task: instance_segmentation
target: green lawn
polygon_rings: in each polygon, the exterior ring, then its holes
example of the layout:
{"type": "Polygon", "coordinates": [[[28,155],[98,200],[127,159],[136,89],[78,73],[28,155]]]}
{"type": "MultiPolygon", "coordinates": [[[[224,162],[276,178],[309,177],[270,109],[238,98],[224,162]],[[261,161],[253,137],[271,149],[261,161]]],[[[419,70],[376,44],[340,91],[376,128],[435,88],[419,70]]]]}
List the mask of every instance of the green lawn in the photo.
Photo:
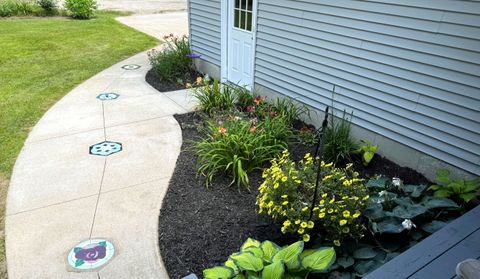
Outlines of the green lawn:
{"type": "MultiPolygon", "coordinates": [[[[97,18],[84,21],[61,18],[0,19],[0,188],[0,214],[1,218],[0,263],[4,262],[3,231],[4,204],[8,183],[15,160],[30,130],[44,113],[57,101],[77,85],[97,73],[123,59],[157,44],[157,40],[123,25],[113,19],[120,13],[104,12],[99,12],[97,18]]],[[[5,269],[0,267],[0,277],[6,276],[5,269]]]]}

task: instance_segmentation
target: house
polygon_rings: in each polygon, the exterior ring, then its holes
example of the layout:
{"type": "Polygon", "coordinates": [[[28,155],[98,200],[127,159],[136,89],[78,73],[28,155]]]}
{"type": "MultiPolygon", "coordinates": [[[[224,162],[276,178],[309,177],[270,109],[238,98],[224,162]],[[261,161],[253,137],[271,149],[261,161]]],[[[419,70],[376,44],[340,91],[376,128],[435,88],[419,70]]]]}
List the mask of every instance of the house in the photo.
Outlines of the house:
{"type": "Polygon", "coordinates": [[[286,96],[320,111],[332,103],[337,112],[345,109],[354,113],[352,132],[358,138],[368,139],[380,145],[379,152],[400,164],[414,168],[433,180],[436,168],[447,167],[456,175],[467,177],[480,176],[480,2],[445,0],[425,1],[403,0],[224,0],[189,0],[188,6],[191,46],[193,51],[203,56],[197,65],[200,70],[222,80],[247,86],[267,96],[286,96]]]}

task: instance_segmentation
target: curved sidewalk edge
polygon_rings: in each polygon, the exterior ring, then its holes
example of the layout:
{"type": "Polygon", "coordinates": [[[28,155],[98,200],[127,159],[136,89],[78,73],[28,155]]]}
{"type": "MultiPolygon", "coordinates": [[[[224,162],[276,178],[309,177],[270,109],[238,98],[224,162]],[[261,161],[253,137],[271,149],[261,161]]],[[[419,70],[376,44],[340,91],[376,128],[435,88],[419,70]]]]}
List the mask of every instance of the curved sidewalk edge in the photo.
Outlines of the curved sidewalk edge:
{"type": "MultiPolygon", "coordinates": [[[[144,77],[149,68],[147,55],[144,51],[105,70],[78,86],[51,108],[36,125],[30,134],[15,164],[7,199],[7,212],[5,224],[7,262],[9,278],[168,278],[158,250],[158,218],[161,205],[181,147],[181,129],[172,115],[193,110],[195,103],[186,90],[160,93],[147,84],[144,77]],[[84,272],[67,264],[67,254],[80,242],[99,238],[111,241],[115,249],[113,258],[103,266],[95,267],[93,261],[77,261],[81,268],[91,263],[92,270],[84,272]]],[[[77,260],[81,257],[78,250],[89,248],[75,248],[77,260]]],[[[99,258],[106,256],[101,252],[95,256],[99,258]]]]}

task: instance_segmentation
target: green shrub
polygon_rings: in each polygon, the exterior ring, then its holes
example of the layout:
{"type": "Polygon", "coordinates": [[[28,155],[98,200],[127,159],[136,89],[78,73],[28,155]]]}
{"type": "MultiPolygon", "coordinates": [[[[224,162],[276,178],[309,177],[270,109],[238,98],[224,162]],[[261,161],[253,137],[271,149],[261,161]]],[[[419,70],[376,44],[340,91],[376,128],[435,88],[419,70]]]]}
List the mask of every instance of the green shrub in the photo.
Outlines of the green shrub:
{"type": "Polygon", "coordinates": [[[97,9],[97,2],[94,0],[65,0],[65,4],[64,4],[66,9],[73,18],[80,19],[88,19],[93,17],[96,9],[97,9]]]}
{"type": "Polygon", "coordinates": [[[305,241],[309,241],[314,228],[321,229],[321,234],[325,236],[327,240],[332,241],[339,246],[344,239],[353,238],[362,238],[365,227],[361,221],[361,212],[365,208],[368,198],[368,193],[366,188],[358,177],[358,173],[352,170],[351,163],[345,168],[335,168],[332,163],[326,164],[321,161],[321,175],[322,179],[319,184],[316,200],[316,204],[312,206],[317,176],[317,166],[310,154],[306,154],[304,159],[297,164],[290,159],[288,151],[284,151],[281,157],[273,160],[270,168],[264,170],[263,176],[265,180],[259,188],[259,194],[256,202],[260,214],[264,212],[274,219],[283,223],[282,232],[299,235],[305,241]],[[311,212],[314,211],[310,219],[311,212]]]}
{"type": "Polygon", "coordinates": [[[333,162],[335,165],[340,164],[346,164],[352,162],[352,158],[351,156],[357,148],[355,143],[350,134],[350,130],[352,114],[350,114],[350,118],[348,118],[344,110],[342,119],[336,121],[333,112],[330,118],[330,124],[327,128],[324,135],[324,155],[325,161],[329,162],[333,162]]]}
{"type": "Polygon", "coordinates": [[[41,7],[48,13],[52,13],[57,7],[57,0],[37,0],[37,4],[41,7]]]}
{"type": "Polygon", "coordinates": [[[220,84],[217,79],[211,84],[205,83],[204,86],[196,88],[193,93],[194,97],[198,99],[198,105],[201,110],[211,116],[214,113],[220,113],[226,111],[232,110],[235,108],[236,96],[236,88],[225,84],[220,84]]]}
{"type": "Polygon", "coordinates": [[[240,252],[232,254],[223,266],[206,269],[203,271],[204,279],[253,278],[307,278],[311,272],[326,272],[334,262],[336,257],[335,249],[329,247],[325,247],[314,249],[304,250],[304,243],[300,241],[281,248],[273,242],[269,241],[260,242],[249,238],[242,246],[240,252]]]}
{"type": "Polygon", "coordinates": [[[454,180],[450,178],[450,172],[446,169],[438,169],[436,173],[436,185],[429,186],[429,190],[434,190],[434,197],[447,198],[451,198],[455,200],[460,203],[467,203],[479,195],[480,185],[480,180],[479,178],[467,181],[463,179],[456,179],[454,180]]]}
{"type": "Polygon", "coordinates": [[[25,0],[6,0],[4,1],[0,1],[0,16],[2,17],[17,16],[21,16],[34,15],[38,13],[40,8],[31,1],[25,0]]]}
{"type": "Polygon", "coordinates": [[[248,174],[256,169],[260,169],[273,158],[287,147],[288,139],[293,133],[282,117],[268,118],[256,122],[253,120],[237,117],[232,118],[218,123],[211,121],[208,124],[206,134],[204,138],[195,143],[194,147],[197,155],[198,173],[205,176],[207,185],[211,182],[214,176],[219,173],[225,173],[233,177],[231,184],[237,182],[238,187],[242,185],[248,187],[249,182],[248,174]]]}
{"type": "Polygon", "coordinates": [[[176,81],[179,79],[184,79],[190,72],[192,68],[192,60],[188,56],[190,53],[190,46],[187,36],[177,37],[172,34],[164,37],[166,45],[162,50],[153,50],[148,53],[150,63],[157,74],[162,81],[167,81],[171,82],[176,81]]]}

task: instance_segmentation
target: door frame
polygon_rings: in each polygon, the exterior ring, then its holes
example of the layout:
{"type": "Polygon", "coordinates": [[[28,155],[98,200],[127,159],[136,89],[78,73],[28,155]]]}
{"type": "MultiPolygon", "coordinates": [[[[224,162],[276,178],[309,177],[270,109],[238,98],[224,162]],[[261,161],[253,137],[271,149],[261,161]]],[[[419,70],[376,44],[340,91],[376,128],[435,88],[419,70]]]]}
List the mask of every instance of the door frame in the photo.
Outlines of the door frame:
{"type": "MultiPolygon", "coordinates": [[[[229,27],[229,17],[230,13],[229,9],[233,3],[234,0],[221,0],[221,70],[221,82],[228,82],[228,49],[229,27]]],[[[250,84],[247,88],[252,91],[254,90],[255,70],[255,56],[256,48],[257,26],[257,22],[258,0],[253,0],[252,15],[252,34],[253,38],[252,43],[252,52],[251,79],[250,84]]]]}

